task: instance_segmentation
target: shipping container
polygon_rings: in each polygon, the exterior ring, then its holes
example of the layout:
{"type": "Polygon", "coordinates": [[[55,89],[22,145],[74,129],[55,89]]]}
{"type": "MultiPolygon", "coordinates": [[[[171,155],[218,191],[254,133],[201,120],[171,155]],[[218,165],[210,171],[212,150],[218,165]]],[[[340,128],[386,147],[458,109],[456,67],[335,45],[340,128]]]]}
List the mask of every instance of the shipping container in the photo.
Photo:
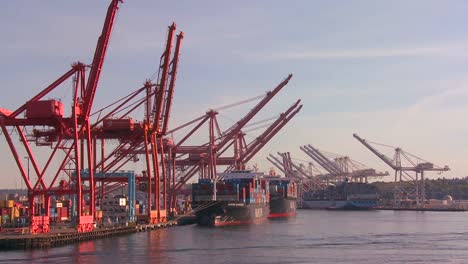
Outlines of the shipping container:
{"type": "Polygon", "coordinates": [[[103,216],[103,211],[99,210],[95,212],[95,217],[98,218],[102,218],[103,216]]]}
{"type": "Polygon", "coordinates": [[[19,208],[15,207],[13,207],[11,211],[11,216],[12,220],[14,218],[19,218],[20,215],[19,208]]]}
{"type": "Polygon", "coordinates": [[[62,208],[57,208],[57,214],[60,221],[63,221],[68,220],[69,216],[69,209],[66,207],[60,207],[62,208]]]}
{"type": "Polygon", "coordinates": [[[7,200],[5,206],[5,207],[9,207],[10,208],[14,207],[15,203],[14,200],[7,200]]]}
{"type": "Polygon", "coordinates": [[[6,214],[2,214],[1,216],[2,224],[5,224],[10,223],[10,219],[9,215],[6,214]]]}

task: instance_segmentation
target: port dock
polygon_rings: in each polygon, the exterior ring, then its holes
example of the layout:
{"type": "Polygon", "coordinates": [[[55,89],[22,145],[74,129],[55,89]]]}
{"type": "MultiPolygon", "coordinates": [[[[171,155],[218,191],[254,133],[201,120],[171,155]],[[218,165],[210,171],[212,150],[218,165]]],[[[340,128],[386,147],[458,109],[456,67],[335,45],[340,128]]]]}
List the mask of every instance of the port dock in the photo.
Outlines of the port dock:
{"type": "Polygon", "coordinates": [[[140,232],[144,232],[149,231],[176,226],[178,225],[178,221],[174,220],[169,222],[154,224],[145,224],[129,226],[125,226],[111,227],[95,229],[94,231],[90,232],[79,233],[72,229],[64,230],[54,230],[48,233],[36,234],[22,234],[23,228],[11,229],[10,232],[0,235],[0,250],[19,250],[43,248],[56,247],[83,241],[94,240],[107,237],[117,236],[140,232]]]}

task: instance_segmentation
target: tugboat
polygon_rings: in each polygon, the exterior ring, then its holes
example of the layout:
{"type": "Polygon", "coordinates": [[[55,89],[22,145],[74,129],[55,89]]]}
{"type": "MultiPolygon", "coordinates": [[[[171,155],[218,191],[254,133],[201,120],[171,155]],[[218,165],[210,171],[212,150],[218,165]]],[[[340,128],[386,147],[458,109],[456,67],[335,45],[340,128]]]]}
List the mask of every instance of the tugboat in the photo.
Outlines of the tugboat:
{"type": "Polygon", "coordinates": [[[269,187],[270,197],[269,204],[270,212],[267,218],[280,218],[293,217],[296,215],[297,201],[297,187],[295,182],[287,178],[283,178],[272,176],[266,178],[269,183],[269,187]]]}
{"type": "Polygon", "coordinates": [[[269,203],[269,184],[267,180],[262,178],[263,174],[250,171],[235,171],[228,173],[219,173],[217,179],[201,179],[196,183],[192,184],[192,206],[195,213],[198,225],[215,227],[259,223],[267,219],[269,212],[268,201],[269,203]]]}

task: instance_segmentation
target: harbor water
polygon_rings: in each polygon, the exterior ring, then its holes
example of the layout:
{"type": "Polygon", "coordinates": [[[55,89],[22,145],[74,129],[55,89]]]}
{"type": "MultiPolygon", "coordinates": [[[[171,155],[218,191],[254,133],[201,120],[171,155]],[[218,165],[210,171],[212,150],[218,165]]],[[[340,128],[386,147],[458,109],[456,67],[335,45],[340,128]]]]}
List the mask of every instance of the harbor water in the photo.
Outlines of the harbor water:
{"type": "Polygon", "coordinates": [[[55,248],[20,251],[1,251],[0,263],[121,263],[291,263],[468,263],[468,213],[464,212],[371,211],[331,211],[299,210],[296,218],[284,220],[270,220],[264,224],[221,228],[210,228],[194,226],[182,226],[91,241],[55,248]]]}

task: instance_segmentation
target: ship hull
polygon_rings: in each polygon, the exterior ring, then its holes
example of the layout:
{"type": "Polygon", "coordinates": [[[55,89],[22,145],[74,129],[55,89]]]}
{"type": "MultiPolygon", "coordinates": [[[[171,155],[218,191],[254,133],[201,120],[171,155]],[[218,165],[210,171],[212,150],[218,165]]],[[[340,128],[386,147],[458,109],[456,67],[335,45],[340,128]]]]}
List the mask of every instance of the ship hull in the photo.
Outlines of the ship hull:
{"type": "Polygon", "coordinates": [[[304,200],[302,204],[302,209],[323,209],[346,210],[369,210],[374,209],[377,205],[377,201],[364,201],[342,200],[337,200],[333,201],[329,200],[304,200]]]}
{"type": "Polygon", "coordinates": [[[352,210],[371,210],[376,208],[378,204],[378,202],[376,201],[369,201],[355,200],[351,200],[349,201],[348,202],[343,209],[352,210]]]}
{"type": "Polygon", "coordinates": [[[260,223],[267,219],[269,212],[268,204],[249,204],[226,202],[221,202],[215,205],[196,213],[197,219],[197,224],[203,226],[219,227],[226,226],[244,225],[260,223]]]}
{"type": "Polygon", "coordinates": [[[268,218],[272,219],[273,218],[283,218],[292,217],[296,216],[297,200],[292,198],[276,197],[272,197],[271,196],[269,208],[270,206],[270,211],[268,217],[268,218]]]}

